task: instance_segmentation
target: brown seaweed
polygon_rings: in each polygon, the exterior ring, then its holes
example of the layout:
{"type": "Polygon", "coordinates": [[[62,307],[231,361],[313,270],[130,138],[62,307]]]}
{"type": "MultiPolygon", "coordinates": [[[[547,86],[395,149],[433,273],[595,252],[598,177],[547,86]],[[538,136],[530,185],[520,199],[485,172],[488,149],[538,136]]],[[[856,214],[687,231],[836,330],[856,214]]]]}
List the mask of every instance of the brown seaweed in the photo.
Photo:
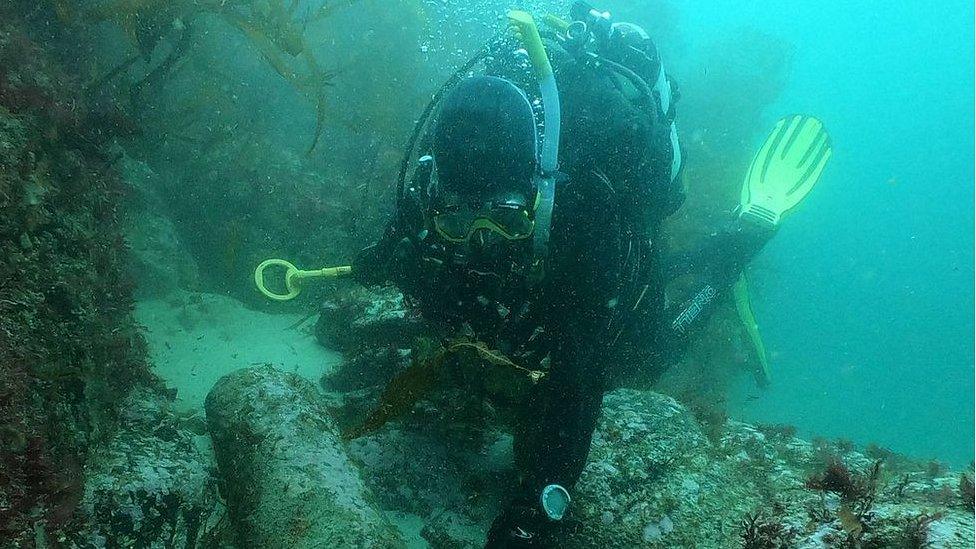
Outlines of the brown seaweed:
{"type": "Polygon", "coordinates": [[[499,352],[491,349],[482,342],[461,338],[444,345],[437,345],[429,340],[420,340],[414,352],[411,364],[390,381],[380,396],[378,405],[366,418],[362,424],[343,433],[343,437],[349,441],[377,430],[393,419],[400,417],[411,409],[415,403],[426,396],[438,383],[445,363],[449,357],[466,352],[481,362],[490,365],[509,369],[522,373],[534,384],[544,376],[543,372],[526,368],[516,364],[499,352]]]}
{"type": "Polygon", "coordinates": [[[254,2],[247,0],[113,0],[96,3],[86,10],[68,8],[61,2],[55,1],[56,10],[62,20],[77,22],[110,22],[121,28],[137,50],[137,54],[125,59],[103,76],[96,78],[89,90],[94,90],[130,71],[140,59],[148,64],[161,43],[171,42],[170,52],[154,67],[130,86],[130,98],[133,105],[139,105],[144,89],[157,89],[176,69],[191,47],[191,28],[196,17],[207,14],[219,17],[241,32],[275,71],[316,107],[316,121],[313,137],[307,152],[311,153],[316,147],[325,128],[327,108],[327,88],[332,86],[335,73],[324,69],[306,44],[304,34],[308,23],[326,18],[341,8],[353,4],[356,0],[327,2],[305,18],[297,14],[297,1],[286,5],[284,1],[254,2]],[[175,39],[168,38],[178,31],[175,39]]]}

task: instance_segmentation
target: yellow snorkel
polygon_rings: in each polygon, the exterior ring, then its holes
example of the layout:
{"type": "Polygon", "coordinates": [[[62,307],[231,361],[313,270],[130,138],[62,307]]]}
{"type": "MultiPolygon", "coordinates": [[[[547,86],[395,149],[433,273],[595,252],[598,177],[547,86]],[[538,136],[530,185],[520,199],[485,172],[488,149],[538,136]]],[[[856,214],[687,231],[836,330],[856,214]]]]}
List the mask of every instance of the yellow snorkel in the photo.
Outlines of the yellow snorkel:
{"type": "Polygon", "coordinates": [[[531,62],[540,87],[544,110],[544,134],[537,185],[539,196],[539,203],[535,213],[535,225],[533,246],[537,264],[547,255],[555,190],[555,177],[558,166],[558,157],[561,117],[559,96],[552,68],[535,22],[531,14],[525,11],[511,10],[507,15],[511,27],[523,44],[531,62]]]}
{"type": "Polygon", "coordinates": [[[291,263],[282,259],[269,259],[260,263],[255,270],[254,275],[255,284],[260,292],[272,300],[281,301],[291,300],[299,295],[301,291],[300,280],[313,278],[341,278],[352,274],[352,266],[344,266],[330,267],[314,270],[302,270],[297,268],[291,263]],[[272,292],[266,287],[264,273],[267,268],[274,266],[284,267],[285,271],[284,276],[285,286],[287,293],[281,294],[272,292]]]}

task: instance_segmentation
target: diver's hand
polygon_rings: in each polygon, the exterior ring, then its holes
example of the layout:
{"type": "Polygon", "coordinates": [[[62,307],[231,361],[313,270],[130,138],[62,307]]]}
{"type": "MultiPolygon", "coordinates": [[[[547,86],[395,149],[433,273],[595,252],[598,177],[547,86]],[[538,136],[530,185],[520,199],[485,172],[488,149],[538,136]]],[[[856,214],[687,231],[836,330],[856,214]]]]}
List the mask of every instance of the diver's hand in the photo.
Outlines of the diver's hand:
{"type": "Polygon", "coordinates": [[[413,245],[407,237],[396,242],[382,240],[378,243],[363,249],[356,257],[353,263],[353,275],[356,281],[365,286],[375,286],[392,282],[397,283],[414,279],[421,271],[413,245]]]}
{"type": "Polygon", "coordinates": [[[548,548],[557,546],[554,539],[554,522],[550,521],[541,511],[533,506],[515,503],[511,505],[495,519],[489,531],[485,548],[486,549],[548,548]]]}
{"type": "Polygon", "coordinates": [[[360,284],[364,286],[374,286],[383,284],[389,281],[391,272],[390,264],[392,259],[384,248],[378,244],[373,244],[360,251],[355,258],[352,265],[352,273],[355,280],[360,284]]]}

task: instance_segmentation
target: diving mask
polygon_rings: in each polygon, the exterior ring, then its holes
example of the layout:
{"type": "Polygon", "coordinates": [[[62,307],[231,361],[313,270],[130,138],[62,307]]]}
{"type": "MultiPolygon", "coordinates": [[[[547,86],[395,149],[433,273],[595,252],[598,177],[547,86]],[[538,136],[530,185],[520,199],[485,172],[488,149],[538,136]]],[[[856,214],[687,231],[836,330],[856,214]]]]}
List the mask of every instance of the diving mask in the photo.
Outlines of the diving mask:
{"type": "Polygon", "coordinates": [[[432,209],[432,224],[437,233],[447,241],[458,243],[469,241],[479,230],[486,230],[496,234],[507,240],[522,240],[531,237],[535,227],[534,214],[521,196],[513,195],[497,200],[488,201],[479,205],[473,205],[449,201],[432,209]]]}

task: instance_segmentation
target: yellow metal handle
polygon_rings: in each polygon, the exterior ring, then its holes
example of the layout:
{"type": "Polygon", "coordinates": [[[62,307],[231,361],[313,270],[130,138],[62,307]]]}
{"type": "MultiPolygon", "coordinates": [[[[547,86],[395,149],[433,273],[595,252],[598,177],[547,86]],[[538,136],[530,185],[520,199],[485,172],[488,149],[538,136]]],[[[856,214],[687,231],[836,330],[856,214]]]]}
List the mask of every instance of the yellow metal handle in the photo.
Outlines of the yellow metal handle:
{"type": "Polygon", "coordinates": [[[301,279],[318,277],[327,278],[336,278],[346,276],[352,273],[352,266],[344,266],[330,267],[314,270],[300,270],[291,263],[282,259],[269,259],[260,263],[255,270],[254,275],[255,284],[260,292],[270,299],[281,301],[291,300],[300,294],[301,288],[299,283],[301,279]],[[288,292],[281,294],[272,292],[266,287],[264,273],[267,267],[278,266],[285,268],[285,286],[288,292]]]}
{"type": "Polygon", "coordinates": [[[541,80],[553,72],[537,27],[532,15],[526,11],[510,10],[507,15],[510,25],[522,42],[530,58],[532,65],[535,69],[537,78],[541,80]]]}

